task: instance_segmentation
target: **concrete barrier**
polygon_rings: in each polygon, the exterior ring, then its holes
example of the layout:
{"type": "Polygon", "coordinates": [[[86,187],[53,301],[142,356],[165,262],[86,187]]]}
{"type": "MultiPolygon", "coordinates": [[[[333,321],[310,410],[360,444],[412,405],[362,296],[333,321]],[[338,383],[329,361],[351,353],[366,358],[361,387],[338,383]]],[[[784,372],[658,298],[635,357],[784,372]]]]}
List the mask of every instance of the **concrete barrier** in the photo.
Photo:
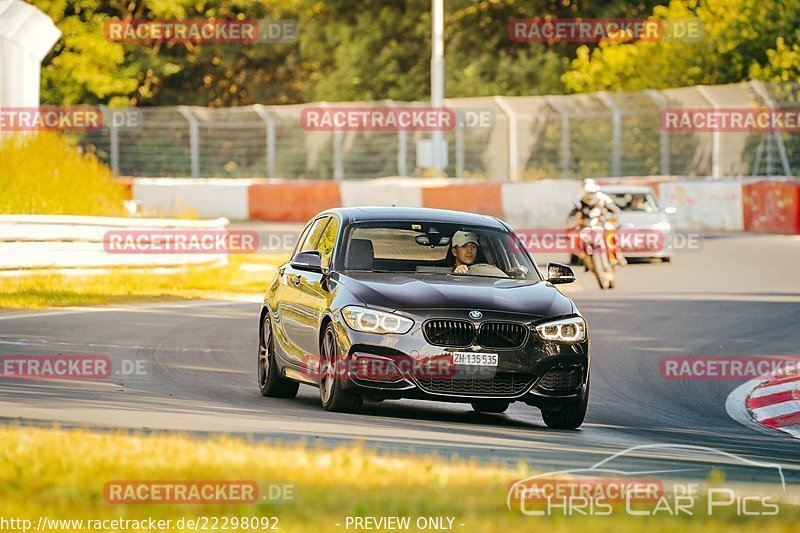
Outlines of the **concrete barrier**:
{"type": "MultiPolygon", "coordinates": [[[[445,178],[422,178],[392,177],[360,181],[311,181],[141,178],[133,180],[133,194],[146,213],[161,213],[174,216],[189,212],[208,217],[221,216],[236,220],[250,219],[271,222],[305,222],[322,210],[338,206],[391,205],[459,210],[501,217],[518,229],[550,229],[562,226],[572,203],[581,194],[582,180],[548,180],[506,183],[491,183],[445,178]]],[[[603,185],[617,184],[648,185],[657,191],[666,207],[675,207],[677,212],[672,218],[674,227],[679,230],[696,231],[763,231],[800,234],[798,180],[779,179],[747,181],[741,179],[724,181],[655,176],[643,176],[630,179],[597,179],[603,185]]]]}
{"type": "Polygon", "coordinates": [[[407,180],[375,179],[377,180],[351,181],[341,181],[341,196],[342,206],[347,207],[375,205],[382,206],[421,207],[423,203],[421,186],[407,180]]]}
{"type": "Polygon", "coordinates": [[[505,220],[517,229],[552,229],[564,227],[569,212],[574,201],[579,197],[582,190],[582,182],[578,180],[541,180],[529,182],[505,183],[502,188],[502,202],[505,213],[505,220]]]}
{"type": "Polygon", "coordinates": [[[742,203],[742,181],[697,181],[678,181],[661,183],[658,188],[659,195],[665,207],[675,207],[676,213],[671,219],[674,229],[696,231],[744,231],[742,203]]]}
{"type": "Polygon", "coordinates": [[[465,211],[504,218],[504,213],[501,189],[503,184],[497,183],[456,183],[442,186],[422,186],[422,203],[423,207],[465,211]]]}
{"type": "Polygon", "coordinates": [[[265,180],[257,182],[250,186],[248,193],[249,211],[250,218],[263,221],[284,222],[305,222],[321,211],[331,208],[341,206],[340,183],[335,181],[294,181],[265,180]]]}
{"type": "Polygon", "coordinates": [[[144,212],[148,214],[171,216],[179,216],[187,212],[203,218],[223,217],[235,220],[248,219],[248,192],[253,182],[249,179],[208,179],[172,178],[140,178],[133,181],[133,197],[139,201],[144,212]]]}

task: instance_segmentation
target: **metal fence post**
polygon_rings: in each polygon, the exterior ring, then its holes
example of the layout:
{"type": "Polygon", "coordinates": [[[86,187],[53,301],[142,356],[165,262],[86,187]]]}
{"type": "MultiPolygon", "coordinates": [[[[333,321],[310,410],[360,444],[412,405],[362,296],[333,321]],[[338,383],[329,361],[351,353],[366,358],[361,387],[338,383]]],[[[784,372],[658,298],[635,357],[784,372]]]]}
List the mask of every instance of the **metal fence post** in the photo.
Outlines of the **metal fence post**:
{"type": "Polygon", "coordinates": [[[518,147],[517,124],[517,118],[516,114],[503,98],[504,97],[498,95],[493,98],[497,104],[506,115],[508,120],[508,159],[509,181],[519,181],[520,178],[518,166],[518,147]]]}
{"type": "Polygon", "coordinates": [[[276,142],[275,121],[272,115],[265,106],[256,103],[253,107],[255,111],[264,122],[266,130],[266,178],[276,178],[276,142]]]}
{"type": "Polygon", "coordinates": [[[199,125],[197,117],[192,112],[190,106],[179,106],[178,110],[184,118],[186,118],[189,124],[190,142],[191,177],[195,178],[199,177],[199,125]]]}
{"type": "Polygon", "coordinates": [[[110,165],[114,174],[119,174],[119,136],[118,128],[112,115],[110,109],[104,105],[100,107],[107,118],[106,122],[109,128],[109,149],[110,165]]]}
{"type": "Polygon", "coordinates": [[[621,110],[606,92],[601,91],[596,93],[598,97],[603,103],[612,113],[612,172],[613,176],[617,177],[621,176],[621,135],[622,131],[621,122],[621,110]]]}
{"type": "Polygon", "coordinates": [[[666,106],[666,99],[659,91],[653,90],[646,90],[645,94],[656,104],[659,109],[659,134],[660,156],[659,170],[661,175],[670,175],[669,132],[661,124],[661,112],[666,106]]]}
{"type": "MultiPolygon", "coordinates": [[[[407,176],[407,146],[408,132],[403,129],[398,129],[398,142],[397,165],[398,176],[407,176]]],[[[391,108],[395,107],[395,103],[391,100],[385,100],[384,102],[387,107],[391,108]]]]}
{"type": "Polygon", "coordinates": [[[463,120],[458,120],[457,118],[455,130],[455,175],[458,179],[463,177],[465,162],[465,156],[464,149],[465,151],[464,138],[464,124],[463,120]]]}
{"type": "Polygon", "coordinates": [[[569,115],[557,99],[551,96],[545,96],[546,102],[558,113],[561,118],[561,142],[560,146],[561,164],[561,169],[562,177],[566,178],[570,177],[570,132],[569,115]]]}
{"type": "MultiPolygon", "coordinates": [[[[332,134],[333,160],[333,176],[334,180],[340,181],[344,179],[344,167],[342,153],[342,131],[334,127],[332,134]]],[[[324,108],[329,106],[327,102],[321,102],[320,107],[324,108]]]]}
{"type": "MultiPolygon", "coordinates": [[[[722,179],[721,158],[721,133],[717,127],[712,134],[712,177],[715,179],[722,179]]],[[[715,110],[719,110],[721,107],[707,88],[703,86],[697,86],[698,91],[715,110]]]]}
{"type": "MultiPolygon", "coordinates": [[[[791,176],[791,169],[789,164],[785,146],[782,135],[777,131],[772,131],[768,133],[769,146],[768,144],[768,155],[769,175],[772,175],[772,140],[774,139],[777,146],[779,155],[783,169],[784,176],[791,176]]],[[[771,111],[775,110],[776,106],[774,101],[769,94],[762,82],[752,79],[749,83],[754,90],[762,97],[771,111]]]]}

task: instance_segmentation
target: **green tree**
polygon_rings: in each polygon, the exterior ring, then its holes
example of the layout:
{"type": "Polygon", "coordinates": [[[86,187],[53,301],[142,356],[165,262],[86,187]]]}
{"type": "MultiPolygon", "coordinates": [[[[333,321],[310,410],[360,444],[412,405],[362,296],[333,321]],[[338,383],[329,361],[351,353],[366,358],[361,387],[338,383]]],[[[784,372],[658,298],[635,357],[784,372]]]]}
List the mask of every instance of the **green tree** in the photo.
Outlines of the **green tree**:
{"type": "Polygon", "coordinates": [[[621,43],[604,43],[592,50],[587,47],[580,48],[570,70],[562,78],[569,92],[586,92],[602,90],[637,90],[647,88],[664,88],[702,84],[718,84],[738,82],[752,78],[773,81],[793,79],[800,71],[800,31],[796,28],[800,16],[800,0],[672,0],[668,6],[656,6],[653,11],[654,18],[669,20],[697,17],[704,27],[704,36],[698,41],[672,41],[621,43]]]}

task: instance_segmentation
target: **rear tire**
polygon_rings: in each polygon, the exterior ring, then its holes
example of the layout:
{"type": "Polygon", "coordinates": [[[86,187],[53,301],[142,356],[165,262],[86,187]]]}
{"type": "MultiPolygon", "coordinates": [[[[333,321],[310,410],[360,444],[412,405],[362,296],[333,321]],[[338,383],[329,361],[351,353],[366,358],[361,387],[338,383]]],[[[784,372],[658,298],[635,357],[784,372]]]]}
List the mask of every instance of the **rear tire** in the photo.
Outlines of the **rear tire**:
{"type": "Polygon", "coordinates": [[[321,344],[320,375],[319,391],[322,407],[327,411],[353,413],[357,412],[363,403],[363,397],[343,388],[343,382],[346,377],[344,370],[344,363],[339,356],[335,333],[333,324],[328,324],[323,335],[323,339],[321,344]]]}
{"type": "Polygon", "coordinates": [[[470,403],[474,411],[481,413],[489,413],[496,414],[503,413],[508,409],[510,402],[502,400],[488,399],[486,400],[477,400],[470,403]]]}
{"type": "Polygon", "coordinates": [[[542,417],[548,428],[555,429],[576,429],[581,426],[585,418],[588,404],[589,390],[589,383],[587,379],[587,385],[584,397],[582,401],[576,403],[564,404],[559,410],[541,410],[542,417]]]}
{"type": "Polygon", "coordinates": [[[280,375],[280,371],[275,362],[271,323],[269,317],[270,316],[266,316],[262,325],[261,335],[259,340],[258,363],[259,388],[262,395],[266,397],[289,398],[294,398],[297,394],[299,387],[299,383],[285,378],[280,375]]]}

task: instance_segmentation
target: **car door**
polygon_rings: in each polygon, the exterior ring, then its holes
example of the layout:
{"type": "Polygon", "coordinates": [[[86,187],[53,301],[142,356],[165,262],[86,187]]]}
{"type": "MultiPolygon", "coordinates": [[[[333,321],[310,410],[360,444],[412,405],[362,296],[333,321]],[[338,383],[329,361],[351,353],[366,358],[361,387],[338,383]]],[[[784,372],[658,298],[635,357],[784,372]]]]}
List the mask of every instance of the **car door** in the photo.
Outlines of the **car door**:
{"type": "MultiPolygon", "coordinates": [[[[280,266],[278,270],[279,277],[278,288],[275,293],[275,306],[277,310],[276,333],[276,349],[283,358],[294,366],[301,368],[307,358],[307,339],[310,331],[316,328],[315,318],[310,313],[310,309],[314,307],[307,300],[307,291],[300,289],[304,272],[291,267],[291,257],[287,262],[280,266]]],[[[324,216],[316,219],[310,223],[304,231],[298,244],[293,252],[293,256],[299,252],[315,250],[323,231],[330,220],[331,216],[324,216]]]]}
{"type": "MultiPolygon", "coordinates": [[[[319,353],[319,329],[324,313],[330,303],[331,296],[323,273],[297,270],[298,280],[295,289],[298,293],[298,314],[304,317],[303,327],[298,329],[298,345],[304,355],[307,367],[316,369],[319,353]]],[[[326,271],[330,266],[337,239],[340,224],[336,217],[330,217],[324,228],[320,233],[319,238],[313,242],[314,250],[319,251],[321,256],[321,265],[326,271]]]]}

